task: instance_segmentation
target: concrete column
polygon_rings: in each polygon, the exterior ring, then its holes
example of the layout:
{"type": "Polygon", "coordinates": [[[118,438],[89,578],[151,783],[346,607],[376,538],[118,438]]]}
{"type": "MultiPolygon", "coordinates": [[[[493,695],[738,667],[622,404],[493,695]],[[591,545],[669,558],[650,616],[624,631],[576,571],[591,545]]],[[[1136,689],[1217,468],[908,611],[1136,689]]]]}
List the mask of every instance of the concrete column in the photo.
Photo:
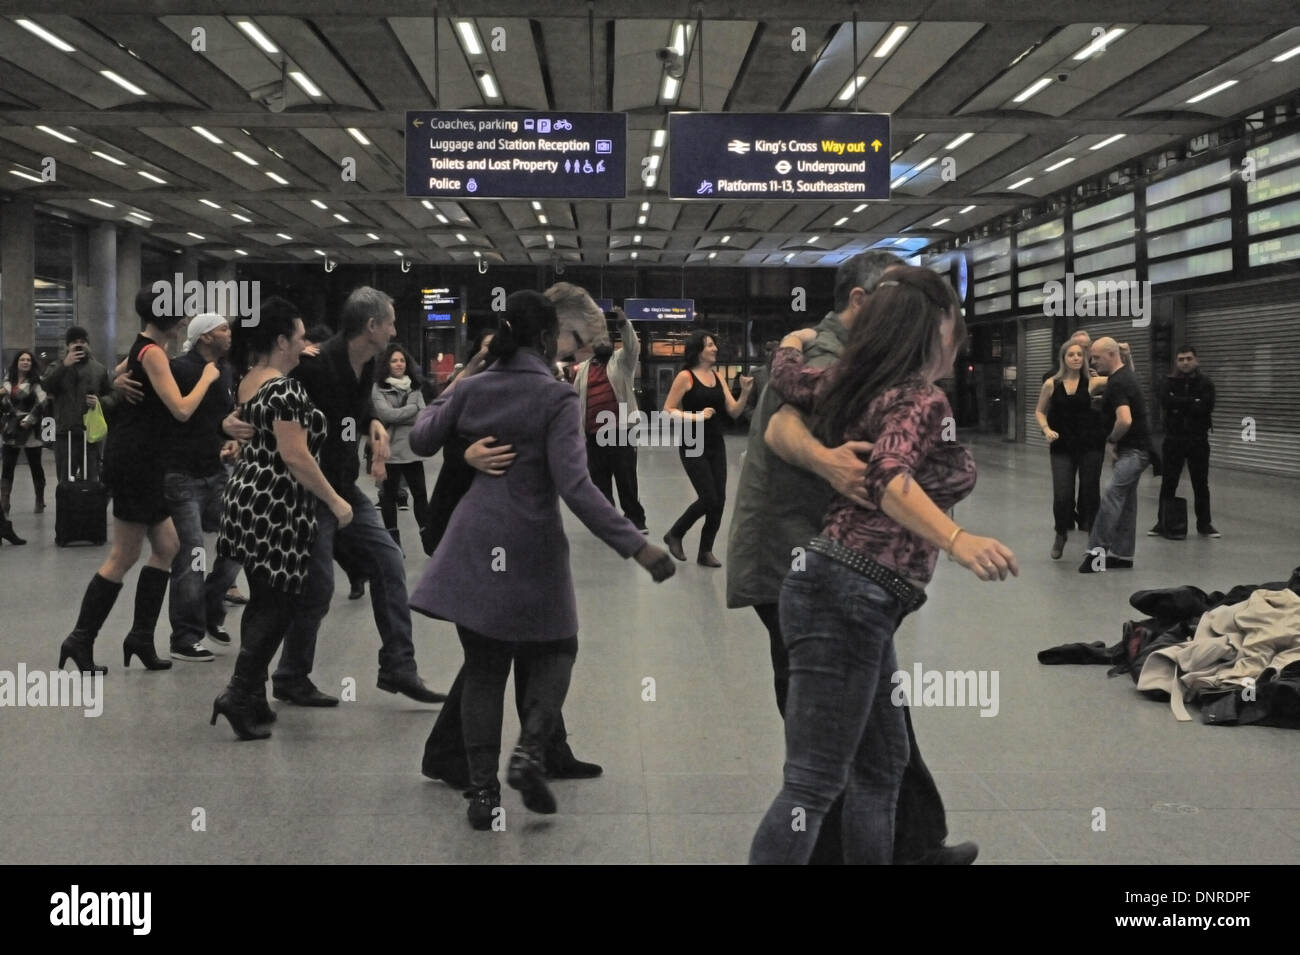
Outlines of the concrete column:
{"type": "Polygon", "coordinates": [[[35,274],[35,226],[34,203],[29,199],[20,196],[7,203],[0,204],[0,272],[3,276],[3,294],[0,298],[0,348],[6,369],[13,352],[20,348],[33,346],[35,338],[34,280],[35,274]]]}
{"type": "Polygon", "coordinates": [[[135,296],[141,287],[142,275],[142,247],[141,234],[137,229],[129,228],[118,235],[116,267],[117,294],[116,298],[118,319],[113,346],[115,355],[125,354],[133,341],[139,329],[138,317],[135,311],[135,296]]]}
{"type": "Polygon", "coordinates": [[[115,224],[108,222],[101,222],[89,230],[88,257],[88,280],[84,302],[78,301],[78,323],[87,329],[91,350],[100,362],[111,368],[116,362],[118,353],[116,348],[118,317],[117,288],[117,234],[115,224]]]}

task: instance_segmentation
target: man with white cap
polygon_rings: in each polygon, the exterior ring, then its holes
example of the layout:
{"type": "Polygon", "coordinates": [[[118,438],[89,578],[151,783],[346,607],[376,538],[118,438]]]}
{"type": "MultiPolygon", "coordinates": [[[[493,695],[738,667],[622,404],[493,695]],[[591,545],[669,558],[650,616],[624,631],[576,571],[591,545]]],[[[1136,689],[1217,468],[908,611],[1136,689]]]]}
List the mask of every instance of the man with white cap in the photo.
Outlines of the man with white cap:
{"type": "Polygon", "coordinates": [[[225,317],[207,312],[191,318],[187,331],[187,351],[170,362],[172,374],[183,393],[189,393],[208,362],[216,363],[221,372],[190,419],[186,423],[174,422],[171,432],[163,438],[164,496],[181,544],[171,570],[169,608],[171,628],[170,653],[172,660],[203,662],[213,660],[213,653],[201,643],[206,636],[213,647],[225,648],[232,640],[222,627],[225,615],[223,597],[241,569],[239,564],[204,548],[204,531],[215,532],[220,517],[221,497],[228,475],[223,462],[232,459],[238,448],[237,441],[251,437],[252,427],[235,416],[232,373],[225,360],[231,348],[231,330],[225,317]],[[205,583],[204,570],[212,567],[205,583]]]}

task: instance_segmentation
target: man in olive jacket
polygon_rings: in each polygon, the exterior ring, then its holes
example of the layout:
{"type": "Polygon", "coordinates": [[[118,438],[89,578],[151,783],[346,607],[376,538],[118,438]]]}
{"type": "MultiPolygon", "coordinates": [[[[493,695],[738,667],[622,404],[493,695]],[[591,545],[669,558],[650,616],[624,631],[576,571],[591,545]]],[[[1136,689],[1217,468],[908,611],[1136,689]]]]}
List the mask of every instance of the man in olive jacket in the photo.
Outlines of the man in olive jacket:
{"type": "Polygon", "coordinates": [[[45,375],[42,384],[51,401],[56,432],[55,453],[57,480],[61,484],[77,477],[96,479],[99,473],[100,453],[103,442],[86,445],[89,462],[82,459],[82,440],[85,434],[84,415],[88,410],[101,402],[107,416],[115,405],[112,380],[106,368],[90,354],[87,329],[75,325],[67,330],[65,354],[61,360],[53,363],[45,375]],[[68,451],[71,444],[71,460],[68,451]]]}

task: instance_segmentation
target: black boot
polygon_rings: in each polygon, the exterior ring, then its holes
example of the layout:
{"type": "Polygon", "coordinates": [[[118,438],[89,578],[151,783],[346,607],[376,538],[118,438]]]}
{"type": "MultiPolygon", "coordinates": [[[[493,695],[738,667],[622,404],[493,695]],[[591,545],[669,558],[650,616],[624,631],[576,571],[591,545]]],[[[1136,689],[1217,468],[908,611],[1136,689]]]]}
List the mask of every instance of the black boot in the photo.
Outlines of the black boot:
{"type": "Polygon", "coordinates": [[[522,746],[517,746],[511,757],[507,774],[507,783],[513,788],[520,791],[525,807],[534,812],[545,814],[556,813],[557,805],[553,795],[546,783],[543,769],[540,760],[522,746]]]}
{"type": "Polygon", "coordinates": [[[0,517],[0,539],[8,542],[14,545],[23,545],[28,542],[24,539],[18,537],[11,522],[6,517],[0,517]]]}
{"type": "Polygon", "coordinates": [[[237,681],[233,679],[231,684],[214,701],[210,725],[216,725],[217,715],[224,715],[240,740],[244,741],[270,738],[272,734],[267,730],[259,729],[257,716],[255,712],[255,699],[243,688],[237,685],[237,681]]]}
{"type": "Polygon", "coordinates": [[[76,626],[71,634],[62,642],[58,667],[62,668],[68,657],[72,657],[79,670],[86,672],[107,672],[107,668],[95,665],[93,658],[93,643],[112,608],[122,587],[122,583],[110,581],[96,573],[88,585],[84,595],[76,626]]]}
{"type": "Polygon", "coordinates": [[[140,572],[135,595],[135,609],[133,625],[123,644],[124,667],[128,666],[132,654],[136,655],[148,670],[164,670],[172,668],[170,660],[160,660],[154,648],[154,631],[170,579],[168,571],[146,565],[140,572]]]}

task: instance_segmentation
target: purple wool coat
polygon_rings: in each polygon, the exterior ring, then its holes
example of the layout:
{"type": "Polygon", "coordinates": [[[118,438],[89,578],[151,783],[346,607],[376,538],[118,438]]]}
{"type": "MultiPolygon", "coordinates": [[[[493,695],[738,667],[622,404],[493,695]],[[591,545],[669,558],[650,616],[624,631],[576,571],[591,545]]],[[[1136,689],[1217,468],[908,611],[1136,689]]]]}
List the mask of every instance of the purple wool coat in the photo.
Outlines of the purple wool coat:
{"type": "Polygon", "coordinates": [[[454,432],[472,441],[492,434],[499,444],[511,444],[517,457],[503,476],[478,475],[456,508],[447,529],[409,601],[413,610],[462,625],[490,638],[512,641],[550,641],[571,638],[578,633],[576,599],[559,506],[560,497],[591,532],[626,559],[645,546],[645,537],[610,504],[589,478],[584,433],[579,420],[577,391],[554,377],[547,361],[533,351],[521,350],[514,356],[459,384],[420,413],[409,435],[410,447],[419,455],[433,455],[454,432]]]}

